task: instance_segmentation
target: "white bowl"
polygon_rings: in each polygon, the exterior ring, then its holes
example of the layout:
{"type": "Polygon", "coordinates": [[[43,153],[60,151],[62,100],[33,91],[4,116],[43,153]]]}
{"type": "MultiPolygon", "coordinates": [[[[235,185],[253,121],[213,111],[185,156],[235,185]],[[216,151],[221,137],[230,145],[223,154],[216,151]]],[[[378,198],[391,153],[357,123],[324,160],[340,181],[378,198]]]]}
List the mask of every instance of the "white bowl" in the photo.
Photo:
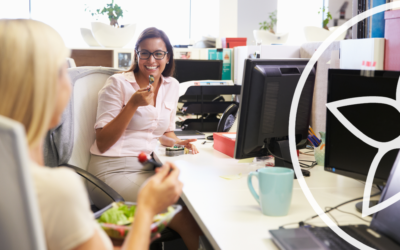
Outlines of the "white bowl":
{"type": "MultiPolygon", "coordinates": [[[[317,42],[324,41],[327,37],[333,33],[335,28],[333,29],[328,30],[318,27],[311,26],[307,26],[305,27],[304,28],[304,32],[307,42],[317,42]]],[[[337,38],[336,37],[335,41],[345,40],[344,39],[347,33],[347,31],[345,31],[337,38]]]]}
{"type": "Polygon", "coordinates": [[[123,28],[116,28],[107,24],[99,22],[91,22],[92,32],[94,36],[98,43],[100,43],[104,47],[116,48],[120,48],[124,46],[129,43],[132,39],[134,35],[136,28],[136,24],[127,25],[123,28]]]}
{"type": "Polygon", "coordinates": [[[264,45],[279,44],[285,44],[288,38],[289,34],[290,33],[280,33],[274,34],[269,31],[265,30],[253,30],[253,34],[256,42],[261,39],[261,43],[264,45]]]}
{"type": "Polygon", "coordinates": [[[101,47],[101,46],[96,40],[93,35],[91,30],[86,28],[80,28],[82,37],[87,44],[91,47],[101,47]]]}

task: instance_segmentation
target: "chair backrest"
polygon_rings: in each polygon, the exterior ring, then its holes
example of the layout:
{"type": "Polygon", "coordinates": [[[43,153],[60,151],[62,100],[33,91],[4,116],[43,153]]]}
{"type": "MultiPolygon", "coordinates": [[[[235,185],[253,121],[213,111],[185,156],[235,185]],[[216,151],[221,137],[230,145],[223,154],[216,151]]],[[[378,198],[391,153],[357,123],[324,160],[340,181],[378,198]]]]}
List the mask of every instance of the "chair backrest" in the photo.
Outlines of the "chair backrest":
{"type": "Polygon", "coordinates": [[[1,172],[0,177],[0,196],[2,200],[0,203],[0,249],[11,249],[42,250],[46,249],[43,230],[41,222],[35,193],[29,166],[29,159],[25,134],[23,126],[20,123],[0,115],[0,168],[1,172]]]}
{"type": "Polygon", "coordinates": [[[238,104],[231,104],[224,112],[221,117],[217,127],[217,132],[227,132],[230,130],[234,123],[236,119],[236,115],[238,110],[238,104]]]}
{"type": "MultiPolygon", "coordinates": [[[[323,28],[311,26],[308,26],[304,27],[304,32],[307,42],[320,42],[324,41],[327,37],[333,33],[335,28],[331,28],[331,30],[327,30],[323,28]]],[[[345,38],[347,31],[345,31],[336,39],[334,40],[338,41],[342,40],[345,38]]]]}
{"type": "Polygon", "coordinates": [[[72,58],[68,58],[66,59],[68,67],[69,68],[75,68],[76,66],[75,60],[72,58]]]}
{"type": "Polygon", "coordinates": [[[104,85],[108,77],[122,70],[118,69],[101,67],[78,67],[69,69],[68,70],[73,86],[73,100],[74,122],[74,145],[71,157],[68,163],[84,169],[86,170],[90,159],[90,148],[95,140],[95,133],[94,126],[96,119],[98,100],[98,92],[104,85]]]}
{"type": "Polygon", "coordinates": [[[256,42],[258,41],[256,40],[261,40],[263,45],[280,44],[285,44],[288,38],[289,34],[289,33],[274,34],[269,31],[261,30],[253,30],[253,34],[256,42]]]}

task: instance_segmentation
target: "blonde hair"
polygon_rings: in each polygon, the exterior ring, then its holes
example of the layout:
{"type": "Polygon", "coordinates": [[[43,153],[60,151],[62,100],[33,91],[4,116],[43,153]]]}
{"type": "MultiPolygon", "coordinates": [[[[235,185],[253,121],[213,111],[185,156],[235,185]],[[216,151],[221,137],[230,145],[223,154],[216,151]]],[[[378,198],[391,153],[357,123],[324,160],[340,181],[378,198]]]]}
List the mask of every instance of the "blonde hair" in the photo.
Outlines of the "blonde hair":
{"type": "Polygon", "coordinates": [[[43,23],[37,21],[22,19],[18,20],[2,19],[0,25],[0,114],[20,122],[25,126],[29,147],[34,147],[38,145],[48,131],[55,107],[57,94],[57,84],[61,68],[66,59],[69,55],[69,51],[66,47],[60,35],[51,27],[43,23]]]}

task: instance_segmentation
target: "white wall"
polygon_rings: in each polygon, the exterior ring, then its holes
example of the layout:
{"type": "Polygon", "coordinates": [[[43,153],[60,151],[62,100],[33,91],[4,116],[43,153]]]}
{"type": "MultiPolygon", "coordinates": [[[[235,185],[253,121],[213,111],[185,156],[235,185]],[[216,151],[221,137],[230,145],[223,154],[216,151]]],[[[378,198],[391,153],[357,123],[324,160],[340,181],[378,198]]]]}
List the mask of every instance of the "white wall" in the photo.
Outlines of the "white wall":
{"type": "Polygon", "coordinates": [[[253,30],[258,30],[260,26],[259,23],[268,20],[269,13],[273,12],[273,11],[277,10],[277,4],[278,0],[235,0],[238,2],[237,6],[237,22],[238,20],[237,35],[239,37],[247,37],[247,45],[255,45],[255,41],[253,35],[253,30]]]}
{"type": "Polygon", "coordinates": [[[238,37],[238,1],[240,0],[219,0],[219,38],[217,38],[217,47],[221,47],[221,38],[224,37],[238,37]]]}
{"type": "Polygon", "coordinates": [[[317,14],[322,6],[323,2],[322,0],[278,0],[278,11],[277,15],[278,25],[278,32],[289,32],[287,44],[297,44],[299,45],[305,43],[306,41],[304,33],[304,27],[309,26],[313,26],[322,27],[322,14],[317,14]]]}
{"type": "MultiPolygon", "coordinates": [[[[345,14],[345,19],[349,19],[352,18],[352,4],[353,6],[352,0],[331,0],[329,2],[329,6],[328,10],[331,14],[334,20],[335,19],[339,19],[340,16],[340,12],[339,11],[342,5],[347,1],[348,3],[348,5],[345,14]]],[[[330,27],[332,27],[334,22],[331,20],[328,25],[330,27]]],[[[339,26],[340,25],[343,23],[339,22],[339,26]]]]}

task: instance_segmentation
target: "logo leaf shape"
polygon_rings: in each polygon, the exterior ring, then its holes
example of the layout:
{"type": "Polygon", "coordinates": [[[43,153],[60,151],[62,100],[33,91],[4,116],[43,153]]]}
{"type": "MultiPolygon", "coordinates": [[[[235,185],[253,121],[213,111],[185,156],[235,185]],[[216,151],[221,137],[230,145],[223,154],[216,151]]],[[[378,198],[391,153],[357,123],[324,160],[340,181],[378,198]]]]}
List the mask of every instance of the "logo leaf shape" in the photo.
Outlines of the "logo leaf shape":
{"type": "Polygon", "coordinates": [[[368,173],[364,191],[363,205],[362,212],[362,217],[365,217],[374,213],[378,212],[400,200],[400,192],[381,203],[369,208],[370,197],[373,181],[378,165],[382,158],[387,152],[400,147],[400,136],[388,142],[379,142],[367,136],[358,129],[337,109],[343,107],[360,104],[369,104],[373,103],[390,105],[395,108],[400,112],[400,77],[399,79],[396,91],[396,100],[384,97],[363,97],[351,98],[333,102],[325,104],[332,113],[348,130],[365,143],[372,147],[377,148],[378,151],[372,162],[368,173]]]}

